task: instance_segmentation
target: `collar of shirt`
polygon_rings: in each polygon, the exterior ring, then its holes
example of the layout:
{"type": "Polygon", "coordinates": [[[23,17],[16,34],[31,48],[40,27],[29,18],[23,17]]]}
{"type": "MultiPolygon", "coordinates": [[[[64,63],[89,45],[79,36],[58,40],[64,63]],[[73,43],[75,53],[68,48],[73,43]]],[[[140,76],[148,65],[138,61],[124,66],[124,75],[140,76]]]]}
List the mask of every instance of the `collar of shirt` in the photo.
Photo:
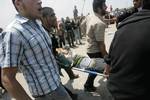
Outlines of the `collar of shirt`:
{"type": "MultiPolygon", "coordinates": [[[[16,14],[15,19],[16,17],[16,20],[20,22],[22,24],[27,22],[31,19],[29,19],[19,14],[16,14]]],[[[32,20],[35,21],[37,20],[32,20]]]]}
{"type": "Polygon", "coordinates": [[[20,22],[22,24],[23,24],[30,21],[34,22],[40,27],[42,27],[41,21],[39,20],[35,20],[37,19],[33,20],[29,19],[19,14],[16,14],[15,19],[16,17],[16,20],[20,22]]]}
{"type": "Polygon", "coordinates": [[[16,17],[15,15],[16,20],[17,20],[22,23],[22,24],[27,22],[28,20],[29,22],[29,19],[20,15],[21,14],[16,14],[16,17]]]}
{"type": "Polygon", "coordinates": [[[95,15],[96,16],[101,20],[104,22],[104,20],[102,16],[96,13],[94,13],[95,15]]]}

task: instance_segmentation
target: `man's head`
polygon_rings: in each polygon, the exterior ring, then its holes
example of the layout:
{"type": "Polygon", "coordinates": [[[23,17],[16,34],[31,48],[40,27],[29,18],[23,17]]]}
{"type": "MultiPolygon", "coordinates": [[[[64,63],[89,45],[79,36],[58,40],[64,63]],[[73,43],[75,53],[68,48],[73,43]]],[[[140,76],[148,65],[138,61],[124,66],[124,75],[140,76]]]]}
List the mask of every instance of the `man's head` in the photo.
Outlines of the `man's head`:
{"type": "Polygon", "coordinates": [[[135,8],[140,8],[142,5],[142,0],[133,0],[133,4],[135,8]]]}
{"type": "Polygon", "coordinates": [[[49,29],[53,27],[57,27],[57,20],[53,9],[49,7],[46,7],[42,8],[42,14],[41,21],[43,26],[49,30],[49,29]]]}
{"type": "Polygon", "coordinates": [[[75,4],[74,8],[76,9],[77,7],[75,4]]]}
{"type": "Polygon", "coordinates": [[[41,0],[12,0],[13,3],[15,7],[19,14],[27,18],[32,19],[36,19],[41,17],[41,7],[42,9],[41,4],[42,4],[41,0]]]}
{"type": "Polygon", "coordinates": [[[107,7],[105,3],[105,0],[93,0],[93,11],[98,14],[101,15],[105,15],[107,7]]]}
{"type": "Polygon", "coordinates": [[[146,9],[150,10],[150,0],[143,0],[143,7],[141,8],[146,9]]]}
{"type": "Polygon", "coordinates": [[[66,21],[70,21],[70,19],[67,15],[66,20],[66,21]]]}

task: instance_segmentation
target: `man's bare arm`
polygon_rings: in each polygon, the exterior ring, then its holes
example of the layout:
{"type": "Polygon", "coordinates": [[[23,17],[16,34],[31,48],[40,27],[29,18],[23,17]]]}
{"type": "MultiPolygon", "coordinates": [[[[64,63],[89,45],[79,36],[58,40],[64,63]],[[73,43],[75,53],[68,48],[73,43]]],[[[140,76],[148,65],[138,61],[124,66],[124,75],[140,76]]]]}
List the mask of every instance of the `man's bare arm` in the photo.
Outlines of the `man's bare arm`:
{"type": "Polygon", "coordinates": [[[103,57],[106,55],[107,55],[107,53],[105,45],[103,41],[99,41],[98,43],[100,50],[101,53],[103,57]]]}
{"type": "Polygon", "coordinates": [[[16,68],[18,67],[11,67],[7,68],[3,68],[2,71],[2,81],[3,85],[10,94],[11,96],[17,100],[32,100],[28,95],[23,88],[16,79],[16,74],[18,69],[16,68]]]}

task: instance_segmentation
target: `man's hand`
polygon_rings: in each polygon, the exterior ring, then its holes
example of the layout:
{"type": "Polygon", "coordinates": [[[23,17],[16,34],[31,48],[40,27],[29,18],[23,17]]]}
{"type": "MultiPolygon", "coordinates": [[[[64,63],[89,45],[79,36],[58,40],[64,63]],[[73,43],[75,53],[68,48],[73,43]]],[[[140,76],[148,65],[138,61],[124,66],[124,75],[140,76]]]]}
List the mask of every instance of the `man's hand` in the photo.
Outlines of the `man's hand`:
{"type": "Polygon", "coordinates": [[[3,68],[2,71],[2,81],[3,85],[10,95],[14,98],[16,99],[14,100],[32,100],[28,95],[23,88],[16,79],[16,74],[18,71],[17,67],[10,67],[6,68],[3,68]]]}
{"type": "Polygon", "coordinates": [[[105,66],[104,72],[103,72],[106,76],[106,78],[108,78],[110,73],[111,68],[107,63],[105,66]]]}

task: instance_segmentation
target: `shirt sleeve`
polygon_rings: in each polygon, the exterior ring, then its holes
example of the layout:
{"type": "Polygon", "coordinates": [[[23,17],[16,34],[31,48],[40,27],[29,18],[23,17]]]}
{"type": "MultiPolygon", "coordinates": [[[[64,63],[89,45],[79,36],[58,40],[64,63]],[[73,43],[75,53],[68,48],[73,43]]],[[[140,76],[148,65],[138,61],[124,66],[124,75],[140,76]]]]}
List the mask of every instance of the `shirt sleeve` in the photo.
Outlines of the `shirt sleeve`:
{"type": "Polygon", "coordinates": [[[19,35],[18,36],[17,32],[7,32],[5,36],[4,35],[3,44],[4,58],[2,67],[18,67],[20,64],[21,59],[23,52],[22,43],[21,43],[19,35]]]}
{"type": "Polygon", "coordinates": [[[105,25],[104,25],[101,23],[97,23],[96,25],[95,23],[94,30],[94,34],[97,42],[98,41],[104,41],[105,31],[105,25]]]}

